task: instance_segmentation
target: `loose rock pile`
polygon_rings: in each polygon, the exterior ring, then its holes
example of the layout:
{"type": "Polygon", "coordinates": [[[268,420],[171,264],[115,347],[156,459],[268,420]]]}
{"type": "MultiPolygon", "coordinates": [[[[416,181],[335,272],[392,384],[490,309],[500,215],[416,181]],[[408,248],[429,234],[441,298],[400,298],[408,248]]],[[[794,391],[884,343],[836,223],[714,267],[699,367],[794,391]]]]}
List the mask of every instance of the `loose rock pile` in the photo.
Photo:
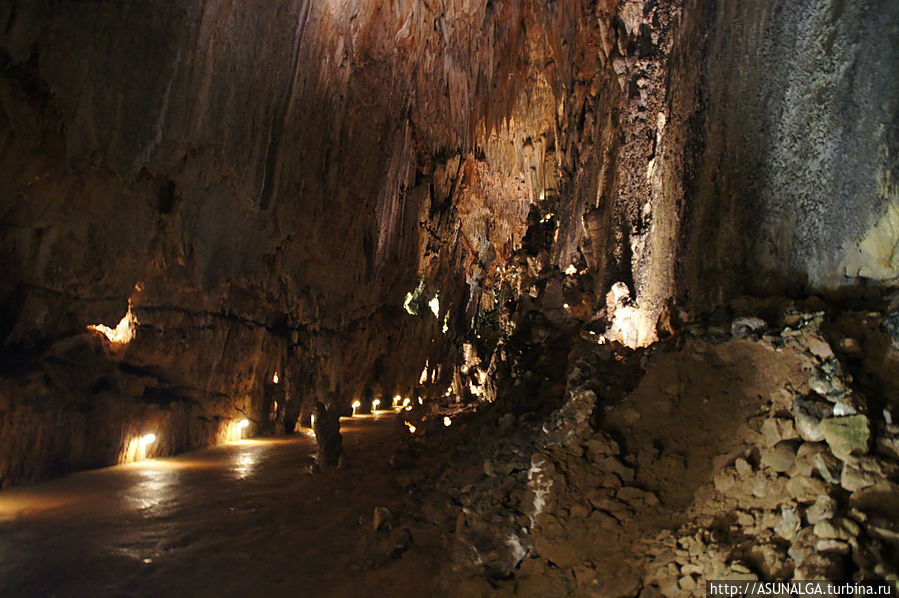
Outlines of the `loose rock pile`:
{"type": "Polygon", "coordinates": [[[542,419],[529,414],[497,415],[488,427],[473,418],[467,425],[465,446],[457,447],[434,487],[422,472],[409,492],[441,531],[444,546],[451,549],[445,577],[456,595],[693,596],[703,592],[708,579],[896,579],[899,536],[899,434],[889,397],[870,396],[870,384],[859,384],[849,371],[868,377],[852,356],[864,341],[840,336],[827,327],[823,312],[796,312],[783,316],[784,326],[774,332],[759,318],[737,320],[731,328],[695,327],[640,354],[613,344],[599,344],[587,333],[571,339],[566,368],[565,404],[542,419]],[[451,524],[446,511],[457,515],[451,524]]]}

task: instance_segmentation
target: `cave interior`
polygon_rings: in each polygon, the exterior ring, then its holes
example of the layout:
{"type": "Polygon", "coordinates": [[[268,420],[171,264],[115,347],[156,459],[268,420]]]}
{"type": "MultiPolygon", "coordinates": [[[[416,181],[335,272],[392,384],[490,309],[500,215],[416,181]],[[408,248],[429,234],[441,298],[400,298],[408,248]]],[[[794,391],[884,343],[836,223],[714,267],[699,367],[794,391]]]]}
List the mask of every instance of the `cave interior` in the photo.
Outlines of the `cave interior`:
{"type": "Polygon", "coordinates": [[[153,579],[134,596],[167,588],[177,595],[307,595],[587,596],[703,596],[709,580],[809,580],[896,583],[899,566],[899,7],[894,0],[186,0],[116,1],[7,0],[0,7],[0,554],[22,551],[30,564],[0,564],[0,594],[69,595],[153,579]],[[152,549],[104,569],[112,549],[97,514],[39,509],[37,499],[65,492],[47,484],[79,484],[81,501],[97,501],[112,478],[180,470],[169,511],[115,506],[139,545],[162,515],[175,519],[157,531],[152,549]],[[214,518],[174,539],[196,493],[226,498],[259,529],[233,545],[204,540],[224,533],[214,518]],[[190,472],[179,458],[230,459],[235,446],[270,456],[265,493],[244,467],[227,491],[190,472]],[[252,554],[256,546],[280,555],[250,584],[229,554],[252,554]],[[291,515],[301,511],[342,523],[318,528],[291,515]],[[188,561],[208,558],[217,565],[191,570],[188,561]]]}

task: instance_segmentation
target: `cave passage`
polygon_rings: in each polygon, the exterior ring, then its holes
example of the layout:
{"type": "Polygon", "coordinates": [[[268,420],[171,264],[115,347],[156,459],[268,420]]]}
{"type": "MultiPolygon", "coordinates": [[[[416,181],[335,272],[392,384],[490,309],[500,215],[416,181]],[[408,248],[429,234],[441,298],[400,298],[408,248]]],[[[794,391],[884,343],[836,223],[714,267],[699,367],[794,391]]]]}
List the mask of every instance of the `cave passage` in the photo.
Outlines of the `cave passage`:
{"type": "Polygon", "coordinates": [[[0,0],[0,596],[365,596],[695,598],[711,579],[899,584],[899,1],[883,0],[0,0]]]}
{"type": "Polygon", "coordinates": [[[379,455],[399,440],[393,411],[345,419],[341,423],[346,445],[352,456],[345,468],[318,474],[310,473],[316,447],[310,432],[287,438],[245,440],[177,457],[161,458],[90,472],[0,494],[0,575],[5,596],[177,595],[228,596],[374,596],[423,590],[429,587],[428,562],[416,558],[413,572],[407,562],[400,571],[384,573],[379,589],[368,587],[357,577],[363,566],[357,548],[360,531],[369,529],[373,509],[395,500],[402,490],[395,482],[395,473],[379,455]]]}

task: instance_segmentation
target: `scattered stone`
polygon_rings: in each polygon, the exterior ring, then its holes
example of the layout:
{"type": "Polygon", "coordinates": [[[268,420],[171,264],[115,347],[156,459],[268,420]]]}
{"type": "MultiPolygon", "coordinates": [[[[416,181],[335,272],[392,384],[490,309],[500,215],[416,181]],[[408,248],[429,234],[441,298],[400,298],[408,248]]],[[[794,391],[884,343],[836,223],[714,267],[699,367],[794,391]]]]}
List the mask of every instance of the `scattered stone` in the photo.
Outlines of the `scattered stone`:
{"type": "Polygon", "coordinates": [[[822,442],[803,442],[796,452],[796,472],[802,475],[809,477],[817,471],[817,467],[815,464],[815,455],[822,452],[828,452],[827,445],[822,442]]]}
{"type": "Polygon", "coordinates": [[[817,467],[814,461],[815,456],[822,452],[828,452],[826,445],[822,443],[812,442],[806,442],[801,445],[797,451],[796,462],[796,471],[803,476],[810,477],[816,471],[817,467]]]}
{"type": "Polygon", "coordinates": [[[742,458],[737,458],[734,464],[736,471],[741,477],[745,477],[753,473],[753,469],[746,459],[742,458]]]}
{"type": "Polygon", "coordinates": [[[782,387],[773,391],[770,395],[771,404],[774,412],[788,411],[792,409],[793,397],[793,393],[782,387]]]}
{"type": "Polygon", "coordinates": [[[814,525],[822,521],[828,520],[833,518],[835,514],[837,506],[836,501],[831,497],[827,495],[821,495],[816,499],[815,503],[806,509],[806,519],[810,525],[814,525]]]}
{"type": "Polygon", "coordinates": [[[821,495],[825,493],[826,489],[823,482],[819,479],[803,476],[794,476],[789,479],[786,484],[786,490],[795,500],[801,503],[812,503],[821,495]]]}
{"type": "Polygon", "coordinates": [[[757,317],[740,317],[733,320],[731,327],[731,335],[736,338],[739,338],[764,331],[767,327],[767,322],[757,317]]]}
{"type": "Polygon", "coordinates": [[[772,448],[764,449],[761,456],[761,464],[779,473],[783,473],[788,471],[793,468],[796,460],[796,443],[789,441],[782,441],[772,448]]]}
{"type": "Polygon", "coordinates": [[[870,435],[868,421],[864,415],[854,415],[825,419],[820,423],[819,428],[822,432],[825,440],[835,457],[845,461],[853,452],[863,453],[867,452],[870,435]]]}
{"type": "Polygon", "coordinates": [[[811,353],[823,360],[827,360],[835,356],[829,344],[823,339],[817,336],[810,336],[808,339],[808,348],[811,353]]]}
{"type": "Polygon", "coordinates": [[[836,539],[821,539],[816,544],[816,549],[820,552],[835,552],[841,554],[848,554],[850,551],[850,543],[836,539]]]}
{"type": "Polygon", "coordinates": [[[838,360],[834,358],[823,362],[811,375],[809,379],[809,387],[815,392],[829,400],[834,401],[850,392],[848,385],[851,381],[851,377],[843,369],[838,360]]]}
{"type": "Polygon", "coordinates": [[[772,447],[782,440],[789,440],[797,438],[797,434],[792,420],[784,418],[773,418],[765,421],[762,426],[761,431],[763,442],[766,447],[772,447]]]}
{"type": "Polygon", "coordinates": [[[791,540],[799,531],[801,527],[801,521],[797,507],[785,506],[781,508],[781,517],[779,522],[774,528],[775,533],[786,540],[791,540]]]}
{"type": "Polygon", "coordinates": [[[810,442],[818,442],[824,440],[824,436],[820,428],[820,422],[832,415],[832,405],[824,400],[811,395],[796,397],[793,402],[793,412],[796,430],[801,438],[810,442]]]}
{"type": "Polygon", "coordinates": [[[887,481],[882,481],[875,485],[853,492],[849,501],[853,507],[865,513],[875,514],[892,521],[899,521],[899,484],[887,481]]]}
{"type": "Polygon", "coordinates": [[[827,539],[849,540],[857,537],[860,532],[860,528],[858,524],[850,519],[841,517],[820,521],[814,525],[813,532],[818,538],[827,539]]]}
{"type": "Polygon", "coordinates": [[[811,527],[807,527],[800,530],[794,537],[788,551],[788,555],[797,565],[801,565],[814,551],[814,545],[818,541],[811,527]]]}
{"type": "Polygon", "coordinates": [[[845,461],[839,482],[845,490],[852,492],[872,486],[882,481],[894,479],[899,477],[899,465],[877,456],[850,456],[845,461]]]}
{"type": "Polygon", "coordinates": [[[678,585],[681,590],[692,593],[697,590],[698,585],[696,579],[691,575],[685,575],[679,579],[678,585]]]}
{"type": "Polygon", "coordinates": [[[813,461],[816,469],[823,479],[829,483],[834,484],[840,484],[840,478],[842,466],[839,460],[826,451],[821,451],[814,456],[813,461]]]}
{"type": "Polygon", "coordinates": [[[857,401],[855,401],[853,396],[850,394],[841,397],[834,402],[833,409],[833,415],[838,417],[858,414],[859,410],[857,405],[857,401]]]}
{"type": "Polygon", "coordinates": [[[772,510],[766,510],[762,512],[761,516],[756,518],[756,527],[760,528],[763,530],[773,530],[781,520],[781,516],[780,512],[772,510]]]}

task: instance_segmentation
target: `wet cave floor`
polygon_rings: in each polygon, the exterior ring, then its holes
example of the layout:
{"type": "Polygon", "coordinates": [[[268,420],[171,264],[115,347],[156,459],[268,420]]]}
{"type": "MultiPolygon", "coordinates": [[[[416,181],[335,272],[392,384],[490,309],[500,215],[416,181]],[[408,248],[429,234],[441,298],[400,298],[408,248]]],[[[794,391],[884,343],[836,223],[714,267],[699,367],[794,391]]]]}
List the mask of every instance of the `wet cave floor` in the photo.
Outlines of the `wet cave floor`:
{"type": "Polygon", "coordinates": [[[156,459],[74,475],[35,486],[0,492],[0,596],[352,596],[427,595],[436,565],[411,555],[373,570],[357,562],[366,555],[360,541],[369,535],[374,507],[394,501],[402,492],[385,457],[403,432],[391,411],[376,415],[343,419],[342,428],[348,459],[344,468],[309,474],[314,452],[314,438],[306,432],[290,438],[247,440],[172,458],[156,459]]]}

